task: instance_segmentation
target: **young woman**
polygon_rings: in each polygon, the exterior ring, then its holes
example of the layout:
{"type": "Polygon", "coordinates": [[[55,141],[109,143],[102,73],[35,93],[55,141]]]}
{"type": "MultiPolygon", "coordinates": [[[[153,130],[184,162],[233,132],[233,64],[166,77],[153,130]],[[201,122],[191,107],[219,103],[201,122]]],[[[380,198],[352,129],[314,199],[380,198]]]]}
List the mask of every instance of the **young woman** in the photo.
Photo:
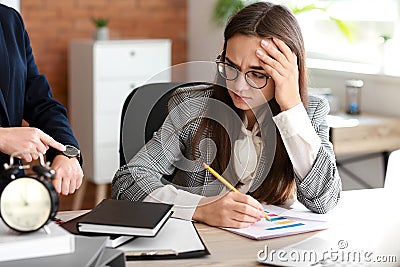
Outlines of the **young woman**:
{"type": "Polygon", "coordinates": [[[325,213],[336,205],[341,191],[341,181],[338,175],[326,120],[329,108],[326,100],[307,95],[307,82],[304,45],[299,25],[291,12],[283,6],[261,2],[247,6],[236,14],[228,23],[225,29],[223,50],[217,60],[218,78],[216,85],[183,86],[174,93],[169,102],[169,115],[161,128],[139,153],[116,173],[112,187],[113,198],[137,201],[156,201],[174,204],[175,217],[200,221],[215,226],[245,228],[263,217],[261,202],[279,205],[292,203],[295,197],[308,208],[316,213],[325,213]],[[202,167],[203,162],[207,163],[239,189],[243,194],[231,192],[202,167]],[[174,174],[171,184],[162,179],[162,176],[174,174]]]}

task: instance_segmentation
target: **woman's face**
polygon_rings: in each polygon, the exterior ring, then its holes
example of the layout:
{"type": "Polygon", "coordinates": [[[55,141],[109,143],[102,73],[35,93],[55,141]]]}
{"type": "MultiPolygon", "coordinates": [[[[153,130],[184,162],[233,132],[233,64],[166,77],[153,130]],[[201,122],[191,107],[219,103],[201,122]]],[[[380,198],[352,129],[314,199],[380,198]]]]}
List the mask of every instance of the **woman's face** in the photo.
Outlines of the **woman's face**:
{"type": "MultiPolygon", "coordinates": [[[[225,61],[238,69],[241,73],[238,78],[232,81],[226,81],[229,94],[232,99],[235,106],[240,109],[246,111],[257,107],[265,103],[273,98],[275,93],[275,87],[274,82],[271,77],[267,81],[267,85],[260,89],[256,89],[250,86],[246,81],[244,74],[249,71],[255,71],[264,74],[268,76],[268,74],[260,65],[260,61],[256,54],[256,50],[260,48],[261,37],[249,36],[241,34],[236,34],[230,38],[227,42],[225,61]]],[[[272,42],[269,39],[268,42],[272,42]]]]}

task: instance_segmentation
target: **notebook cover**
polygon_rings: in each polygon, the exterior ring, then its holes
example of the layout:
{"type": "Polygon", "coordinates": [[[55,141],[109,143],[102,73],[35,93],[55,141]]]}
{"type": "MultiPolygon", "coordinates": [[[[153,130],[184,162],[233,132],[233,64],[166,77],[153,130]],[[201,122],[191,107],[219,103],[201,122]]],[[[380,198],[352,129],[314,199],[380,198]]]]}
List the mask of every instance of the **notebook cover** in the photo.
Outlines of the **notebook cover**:
{"type": "Polygon", "coordinates": [[[95,207],[95,208],[80,219],[78,223],[78,231],[80,226],[84,224],[91,225],[95,225],[110,226],[110,230],[106,233],[113,233],[112,226],[123,227],[127,227],[131,234],[133,229],[154,229],[166,216],[170,216],[171,214],[172,205],[163,203],[143,202],[136,202],[125,200],[105,199],[95,207]]]}

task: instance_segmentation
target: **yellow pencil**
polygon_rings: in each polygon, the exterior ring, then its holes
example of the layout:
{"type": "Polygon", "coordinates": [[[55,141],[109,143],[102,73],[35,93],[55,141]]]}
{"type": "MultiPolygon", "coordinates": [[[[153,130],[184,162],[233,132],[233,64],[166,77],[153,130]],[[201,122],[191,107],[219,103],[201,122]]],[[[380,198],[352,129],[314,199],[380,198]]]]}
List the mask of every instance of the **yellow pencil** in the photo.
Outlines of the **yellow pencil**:
{"type": "MultiPolygon", "coordinates": [[[[238,190],[224,178],[219,174],[212,168],[208,165],[205,163],[203,163],[204,168],[206,169],[215,177],[220,181],[227,187],[231,190],[235,192],[240,193],[240,191],[238,190]]],[[[271,219],[264,211],[264,217],[269,221],[271,221],[271,219]]]]}

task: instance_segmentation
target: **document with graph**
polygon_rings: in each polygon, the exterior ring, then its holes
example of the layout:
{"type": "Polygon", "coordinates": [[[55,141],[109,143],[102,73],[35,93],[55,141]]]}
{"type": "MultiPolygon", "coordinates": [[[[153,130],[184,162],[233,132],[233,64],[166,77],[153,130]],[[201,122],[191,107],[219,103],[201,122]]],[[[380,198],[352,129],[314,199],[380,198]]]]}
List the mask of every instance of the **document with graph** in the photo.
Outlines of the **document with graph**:
{"type": "Polygon", "coordinates": [[[328,220],[326,216],[317,214],[313,214],[309,211],[297,210],[291,210],[271,205],[263,205],[265,213],[269,216],[271,220],[262,219],[249,227],[237,229],[235,228],[221,228],[252,239],[260,240],[273,238],[308,232],[325,229],[328,229],[328,220]]]}

